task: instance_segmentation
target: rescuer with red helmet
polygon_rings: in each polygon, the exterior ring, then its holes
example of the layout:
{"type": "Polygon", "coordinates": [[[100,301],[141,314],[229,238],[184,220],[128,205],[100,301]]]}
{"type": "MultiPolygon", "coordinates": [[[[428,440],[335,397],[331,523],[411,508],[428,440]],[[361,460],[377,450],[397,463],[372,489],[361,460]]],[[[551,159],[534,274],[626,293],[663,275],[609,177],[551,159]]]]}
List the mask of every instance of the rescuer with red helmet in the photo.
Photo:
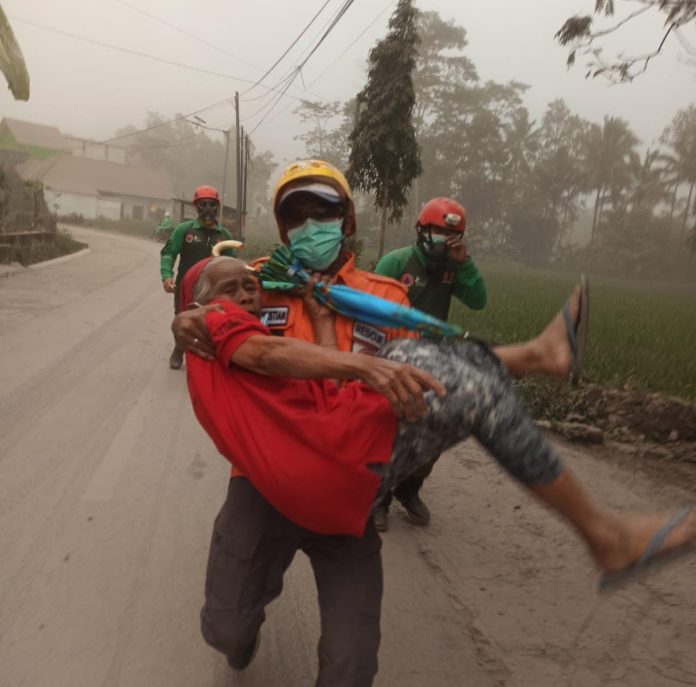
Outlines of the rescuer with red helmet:
{"type": "MultiPolygon", "coordinates": [[[[187,270],[199,261],[211,255],[213,246],[222,240],[231,240],[233,237],[227,229],[218,223],[220,208],[220,198],[216,189],[209,185],[202,185],[195,189],[192,201],[198,215],[196,219],[181,223],[175,229],[161,251],[160,267],[163,286],[165,292],[174,294],[175,314],[179,312],[179,286],[187,270]],[[178,255],[179,259],[175,281],[174,277],[174,266],[178,255]]],[[[176,343],[168,362],[172,369],[180,369],[183,363],[183,351],[176,343]]],[[[234,257],[235,253],[231,248],[221,252],[221,254],[234,257]]]]}
{"type": "MultiPolygon", "coordinates": [[[[417,237],[416,243],[393,251],[382,257],[374,270],[377,274],[395,279],[407,288],[411,305],[442,320],[448,320],[452,295],[473,310],[483,309],[486,305],[487,295],[485,284],[480,272],[467,252],[463,239],[466,227],[466,212],[462,205],[449,198],[440,197],[428,201],[422,208],[416,223],[417,237]]],[[[434,461],[394,488],[393,494],[402,503],[413,523],[424,527],[430,521],[430,513],[425,503],[420,499],[419,492],[425,479],[431,473],[434,461]]],[[[392,494],[388,494],[375,508],[375,525],[380,532],[388,529],[388,510],[392,494]]]]}

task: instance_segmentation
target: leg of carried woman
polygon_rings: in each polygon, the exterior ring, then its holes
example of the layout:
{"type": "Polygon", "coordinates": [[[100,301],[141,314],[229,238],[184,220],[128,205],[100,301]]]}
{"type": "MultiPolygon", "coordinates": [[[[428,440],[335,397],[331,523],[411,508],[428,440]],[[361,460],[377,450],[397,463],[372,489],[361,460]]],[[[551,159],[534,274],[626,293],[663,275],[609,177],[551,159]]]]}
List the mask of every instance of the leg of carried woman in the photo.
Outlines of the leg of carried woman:
{"type": "Polygon", "coordinates": [[[622,570],[634,564],[658,541],[660,551],[676,548],[696,540],[696,515],[693,510],[679,520],[669,519],[665,528],[665,515],[632,516],[608,512],[594,505],[529,416],[499,360],[482,344],[476,342],[438,343],[419,340],[399,340],[387,344],[378,354],[389,359],[413,365],[430,373],[446,386],[448,393],[444,398],[428,394],[429,413],[422,421],[411,423],[404,421],[399,423],[391,461],[384,477],[382,491],[386,492],[441,452],[472,435],[484,446],[502,468],[531,491],[544,503],[568,520],[585,541],[599,566],[607,572],[622,570]]]}
{"type": "Polygon", "coordinates": [[[475,436],[506,471],[526,486],[549,483],[558,477],[562,469],[560,460],[544,437],[538,430],[516,394],[502,365],[485,345],[473,341],[438,343],[421,340],[398,340],[386,345],[378,354],[392,360],[410,364],[431,374],[447,388],[448,393],[443,398],[428,394],[429,413],[422,421],[413,423],[402,421],[398,427],[392,459],[385,477],[385,489],[401,481],[441,452],[461,442],[471,435],[475,436]]]}

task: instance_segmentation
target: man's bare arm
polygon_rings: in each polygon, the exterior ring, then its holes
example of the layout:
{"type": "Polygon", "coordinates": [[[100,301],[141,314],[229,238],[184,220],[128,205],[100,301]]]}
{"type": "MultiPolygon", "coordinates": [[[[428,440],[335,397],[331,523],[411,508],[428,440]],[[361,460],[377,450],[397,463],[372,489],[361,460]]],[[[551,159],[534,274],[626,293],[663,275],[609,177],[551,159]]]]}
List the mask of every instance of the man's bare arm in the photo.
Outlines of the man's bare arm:
{"type": "Polygon", "coordinates": [[[424,390],[431,390],[440,395],[445,395],[446,391],[442,384],[425,372],[415,367],[376,357],[342,352],[308,343],[297,339],[259,335],[250,337],[231,355],[231,362],[238,366],[260,374],[275,377],[288,377],[308,379],[328,378],[345,380],[360,379],[387,398],[397,416],[413,420],[425,414],[427,409],[423,395],[424,390]]]}

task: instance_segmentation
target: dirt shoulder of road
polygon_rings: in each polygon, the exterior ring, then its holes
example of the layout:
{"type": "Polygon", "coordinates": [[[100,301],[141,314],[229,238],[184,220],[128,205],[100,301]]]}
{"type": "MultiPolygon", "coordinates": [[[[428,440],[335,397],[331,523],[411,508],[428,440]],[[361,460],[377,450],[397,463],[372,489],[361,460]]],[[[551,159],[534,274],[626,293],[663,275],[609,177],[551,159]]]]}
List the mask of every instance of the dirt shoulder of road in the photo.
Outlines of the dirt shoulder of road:
{"type": "Polygon", "coordinates": [[[665,476],[674,481],[675,472],[690,485],[696,485],[696,404],[681,399],[654,393],[647,393],[632,389],[615,389],[590,384],[575,390],[566,391],[559,412],[546,414],[537,424],[574,444],[580,444],[597,454],[632,465],[640,464],[655,477],[665,476]]]}

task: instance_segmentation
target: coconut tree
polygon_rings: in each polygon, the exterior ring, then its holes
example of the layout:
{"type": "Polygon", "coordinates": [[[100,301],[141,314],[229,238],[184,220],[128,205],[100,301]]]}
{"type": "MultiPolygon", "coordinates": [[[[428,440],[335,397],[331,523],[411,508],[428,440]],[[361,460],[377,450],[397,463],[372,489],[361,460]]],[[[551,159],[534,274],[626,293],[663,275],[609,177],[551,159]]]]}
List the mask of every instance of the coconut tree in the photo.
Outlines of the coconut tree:
{"type": "Polygon", "coordinates": [[[615,198],[618,191],[626,183],[628,166],[635,147],[639,142],[626,121],[620,118],[606,116],[602,127],[592,123],[586,136],[585,155],[585,165],[589,182],[587,186],[595,191],[595,197],[592,230],[592,243],[596,241],[598,228],[604,204],[608,195],[613,194],[615,198]]]}
{"type": "Polygon", "coordinates": [[[669,178],[675,186],[674,197],[675,202],[678,186],[685,183],[688,188],[687,198],[682,220],[681,237],[680,242],[683,243],[686,239],[689,216],[696,213],[696,198],[694,198],[694,192],[696,185],[696,105],[678,111],[672,122],[665,130],[661,139],[669,148],[669,153],[663,157],[669,178]]]}

